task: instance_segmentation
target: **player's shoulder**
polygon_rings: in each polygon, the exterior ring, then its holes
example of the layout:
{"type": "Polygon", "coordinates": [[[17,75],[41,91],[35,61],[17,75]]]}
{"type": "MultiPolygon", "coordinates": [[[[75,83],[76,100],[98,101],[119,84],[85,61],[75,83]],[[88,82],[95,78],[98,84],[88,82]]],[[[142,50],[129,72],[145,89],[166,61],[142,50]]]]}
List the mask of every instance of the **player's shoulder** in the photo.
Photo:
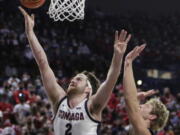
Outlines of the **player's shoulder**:
{"type": "Polygon", "coordinates": [[[65,97],[59,99],[59,101],[54,104],[53,107],[53,111],[54,115],[52,119],[54,121],[55,118],[58,111],[59,107],[63,102],[64,101],[67,99],[67,96],[63,96],[65,97]]]}
{"type": "Polygon", "coordinates": [[[56,106],[57,107],[59,107],[62,102],[63,104],[63,101],[67,100],[67,96],[66,95],[62,97],[57,101],[56,106]]]}
{"type": "Polygon", "coordinates": [[[95,121],[99,123],[101,122],[101,113],[103,112],[96,113],[96,106],[94,106],[93,100],[93,96],[92,96],[88,98],[85,103],[86,110],[90,117],[95,121]]]}
{"type": "Polygon", "coordinates": [[[64,97],[60,98],[59,99],[53,106],[54,112],[55,113],[56,113],[59,107],[62,103],[64,101],[68,98],[67,97],[66,94],[64,97]]]}

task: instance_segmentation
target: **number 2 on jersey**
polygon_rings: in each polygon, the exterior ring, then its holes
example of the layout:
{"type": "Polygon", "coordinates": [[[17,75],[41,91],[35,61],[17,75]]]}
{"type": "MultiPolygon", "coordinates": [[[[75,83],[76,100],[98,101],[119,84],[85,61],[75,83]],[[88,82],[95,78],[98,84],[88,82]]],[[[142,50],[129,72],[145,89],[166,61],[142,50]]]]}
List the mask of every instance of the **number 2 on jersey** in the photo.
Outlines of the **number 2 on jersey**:
{"type": "Polygon", "coordinates": [[[71,130],[72,126],[69,122],[67,125],[66,123],[66,128],[67,128],[65,132],[65,135],[72,135],[71,130]]]}

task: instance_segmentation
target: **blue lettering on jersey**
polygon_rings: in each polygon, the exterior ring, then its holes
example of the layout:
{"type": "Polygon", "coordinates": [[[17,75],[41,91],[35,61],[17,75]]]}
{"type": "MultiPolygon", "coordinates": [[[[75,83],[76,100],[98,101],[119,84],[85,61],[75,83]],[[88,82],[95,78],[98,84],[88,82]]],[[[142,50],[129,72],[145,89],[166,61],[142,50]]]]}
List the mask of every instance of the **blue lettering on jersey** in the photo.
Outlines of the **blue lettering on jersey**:
{"type": "Polygon", "coordinates": [[[84,120],[84,116],[82,112],[77,113],[73,113],[62,111],[64,110],[59,110],[58,114],[58,118],[59,116],[61,119],[70,120],[70,121],[75,120],[84,120]]]}

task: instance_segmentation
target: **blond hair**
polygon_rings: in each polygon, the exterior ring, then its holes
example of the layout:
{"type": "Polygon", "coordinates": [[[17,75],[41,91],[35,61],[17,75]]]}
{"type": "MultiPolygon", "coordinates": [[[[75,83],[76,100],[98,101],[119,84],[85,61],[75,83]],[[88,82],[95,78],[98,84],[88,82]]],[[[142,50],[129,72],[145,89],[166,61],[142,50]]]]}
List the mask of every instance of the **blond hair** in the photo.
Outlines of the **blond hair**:
{"type": "Polygon", "coordinates": [[[147,104],[151,104],[153,107],[151,114],[157,115],[156,116],[157,118],[152,121],[151,124],[150,128],[154,131],[158,131],[164,128],[168,120],[169,116],[169,112],[166,107],[159,99],[160,98],[153,98],[149,100],[145,103],[147,104]]]}

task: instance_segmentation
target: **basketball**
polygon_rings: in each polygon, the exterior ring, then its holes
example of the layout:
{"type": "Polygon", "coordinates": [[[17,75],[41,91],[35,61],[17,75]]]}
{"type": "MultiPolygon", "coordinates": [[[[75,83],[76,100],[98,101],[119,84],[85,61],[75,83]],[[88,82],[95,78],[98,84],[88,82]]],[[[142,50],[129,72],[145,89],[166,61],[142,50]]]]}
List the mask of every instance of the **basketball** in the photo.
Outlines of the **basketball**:
{"type": "Polygon", "coordinates": [[[20,0],[21,3],[24,7],[32,9],[38,8],[42,6],[45,2],[45,0],[20,0]]]}

